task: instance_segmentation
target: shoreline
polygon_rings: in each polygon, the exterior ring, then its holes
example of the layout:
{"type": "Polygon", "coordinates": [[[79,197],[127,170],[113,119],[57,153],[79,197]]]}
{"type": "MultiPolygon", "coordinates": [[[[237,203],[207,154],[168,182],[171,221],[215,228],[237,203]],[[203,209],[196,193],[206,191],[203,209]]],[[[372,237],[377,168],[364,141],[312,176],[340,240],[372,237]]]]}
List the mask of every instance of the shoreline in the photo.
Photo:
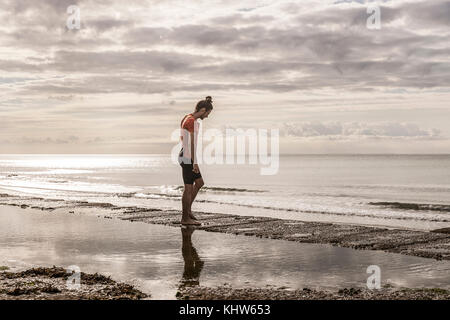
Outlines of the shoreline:
{"type": "MultiPolygon", "coordinates": [[[[303,243],[330,244],[334,246],[365,250],[381,250],[387,252],[403,254],[439,260],[450,260],[450,235],[447,229],[437,232],[414,231],[405,229],[372,227],[318,222],[313,222],[246,216],[213,213],[197,212],[196,216],[203,225],[196,229],[211,232],[227,233],[264,238],[292,241],[303,243]]],[[[97,209],[97,215],[107,218],[116,218],[132,222],[136,221],[171,226],[179,226],[180,212],[173,210],[163,210],[155,208],[123,207],[116,206],[109,203],[97,203],[57,200],[33,197],[29,198],[21,197],[11,197],[16,199],[12,202],[6,203],[2,201],[0,205],[6,205],[50,211],[69,209],[69,213],[97,209]],[[36,200],[43,201],[43,204],[37,205],[36,200]]],[[[6,200],[4,194],[1,200],[6,200]]]]}
{"type": "MultiPolygon", "coordinates": [[[[199,212],[194,213],[203,225],[195,229],[211,232],[215,232],[305,243],[323,244],[360,250],[376,250],[439,260],[450,260],[450,228],[445,228],[429,231],[417,231],[406,229],[373,227],[358,225],[303,221],[264,217],[244,216],[230,214],[199,212]]],[[[37,209],[48,211],[56,211],[60,210],[72,213],[86,212],[91,213],[95,208],[95,214],[104,218],[113,218],[133,222],[140,222],[170,226],[180,226],[181,213],[176,210],[164,210],[156,208],[124,207],[117,206],[110,203],[100,203],[81,201],[71,201],[33,197],[26,197],[12,196],[2,193],[0,197],[0,205],[12,206],[37,209]]]]}

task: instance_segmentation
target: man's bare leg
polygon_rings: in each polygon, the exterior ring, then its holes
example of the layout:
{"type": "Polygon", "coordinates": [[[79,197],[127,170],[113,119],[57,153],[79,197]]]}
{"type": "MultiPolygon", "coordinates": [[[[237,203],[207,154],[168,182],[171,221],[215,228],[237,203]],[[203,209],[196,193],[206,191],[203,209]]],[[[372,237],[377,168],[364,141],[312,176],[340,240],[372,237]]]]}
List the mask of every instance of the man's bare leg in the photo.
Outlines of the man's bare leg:
{"type": "MultiPolygon", "coordinates": [[[[200,179],[195,180],[193,187],[191,199],[191,207],[200,189],[204,186],[204,182],[202,178],[198,178],[200,179]]],[[[192,213],[192,211],[190,211],[190,215],[189,215],[191,219],[197,220],[195,216],[192,213]]]]}
{"type": "Polygon", "coordinates": [[[191,202],[193,191],[193,185],[185,184],[184,190],[182,198],[182,210],[183,210],[181,222],[182,224],[191,225],[198,225],[199,223],[191,218],[190,215],[192,214],[191,211],[192,200],[191,202]]]}

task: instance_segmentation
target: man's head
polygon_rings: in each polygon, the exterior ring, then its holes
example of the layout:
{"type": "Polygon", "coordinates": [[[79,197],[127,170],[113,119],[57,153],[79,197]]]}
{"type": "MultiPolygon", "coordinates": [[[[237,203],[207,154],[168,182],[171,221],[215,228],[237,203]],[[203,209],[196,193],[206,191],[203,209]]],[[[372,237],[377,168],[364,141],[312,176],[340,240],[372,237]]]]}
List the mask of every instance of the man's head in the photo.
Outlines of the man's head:
{"type": "Polygon", "coordinates": [[[211,112],[213,108],[212,101],[212,99],[209,95],[206,99],[199,102],[198,103],[195,110],[195,113],[199,113],[199,118],[202,120],[208,118],[208,117],[211,112]]]}

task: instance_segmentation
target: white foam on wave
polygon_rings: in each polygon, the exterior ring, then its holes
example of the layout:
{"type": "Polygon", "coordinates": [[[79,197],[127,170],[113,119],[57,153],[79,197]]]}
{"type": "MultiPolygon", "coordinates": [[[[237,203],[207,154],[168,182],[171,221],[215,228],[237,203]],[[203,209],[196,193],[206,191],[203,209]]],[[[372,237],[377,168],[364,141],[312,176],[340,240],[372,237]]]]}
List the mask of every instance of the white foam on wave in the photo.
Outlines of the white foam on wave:
{"type": "Polygon", "coordinates": [[[112,193],[110,194],[118,193],[135,192],[141,190],[141,188],[135,187],[129,187],[121,185],[92,183],[84,182],[78,182],[63,180],[52,181],[40,179],[34,180],[5,180],[0,182],[0,187],[18,190],[19,187],[22,190],[27,190],[28,194],[32,188],[34,194],[47,193],[48,190],[59,191],[87,192],[95,194],[96,193],[112,193]]]}

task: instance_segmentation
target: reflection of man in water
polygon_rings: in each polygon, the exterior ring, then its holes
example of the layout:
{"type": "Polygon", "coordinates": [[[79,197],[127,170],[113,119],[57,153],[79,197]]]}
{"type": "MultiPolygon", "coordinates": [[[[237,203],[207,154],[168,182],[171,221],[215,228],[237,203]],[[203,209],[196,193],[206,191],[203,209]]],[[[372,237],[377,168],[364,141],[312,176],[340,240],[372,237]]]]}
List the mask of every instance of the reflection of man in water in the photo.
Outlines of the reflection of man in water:
{"type": "Polygon", "coordinates": [[[200,274],[203,267],[204,263],[200,258],[196,250],[192,244],[191,237],[194,231],[195,231],[195,227],[191,226],[185,226],[181,228],[182,236],[182,253],[185,265],[184,266],[184,270],[183,277],[180,284],[180,287],[187,286],[198,286],[200,274]]]}

